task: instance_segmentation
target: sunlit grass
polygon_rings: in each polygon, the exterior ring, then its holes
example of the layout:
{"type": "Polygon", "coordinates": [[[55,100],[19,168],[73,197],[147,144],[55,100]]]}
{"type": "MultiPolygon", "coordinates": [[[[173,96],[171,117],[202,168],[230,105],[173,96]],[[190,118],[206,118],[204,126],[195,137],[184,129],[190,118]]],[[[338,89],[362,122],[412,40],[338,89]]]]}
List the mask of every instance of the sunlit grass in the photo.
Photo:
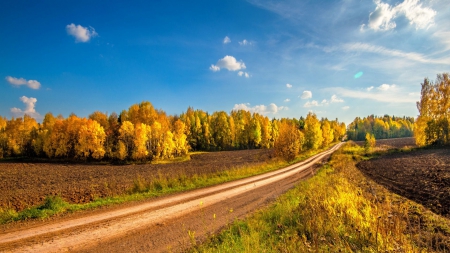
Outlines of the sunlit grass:
{"type": "Polygon", "coordinates": [[[321,169],[315,177],[301,183],[294,189],[279,198],[273,205],[256,213],[244,221],[236,221],[221,233],[210,238],[208,242],[193,249],[194,252],[450,252],[450,220],[446,219],[428,211],[420,205],[390,192],[364,177],[355,167],[355,160],[362,160],[361,156],[366,154],[364,149],[355,145],[348,144],[332,156],[331,161],[321,169]]]}

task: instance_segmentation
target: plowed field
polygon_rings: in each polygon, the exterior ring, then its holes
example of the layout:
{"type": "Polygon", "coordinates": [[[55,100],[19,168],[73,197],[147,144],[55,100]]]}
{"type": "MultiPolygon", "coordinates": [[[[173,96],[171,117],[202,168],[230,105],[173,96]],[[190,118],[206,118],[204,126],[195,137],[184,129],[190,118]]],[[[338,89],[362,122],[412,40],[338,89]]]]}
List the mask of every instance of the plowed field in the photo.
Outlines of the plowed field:
{"type": "MultiPolygon", "coordinates": [[[[402,138],[382,139],[376,140],[376,148],[384,149],[397,148],[412,147],[416,147],[415,141],[415,137],[405,137],[407,138],[402,138]]],[[[364,141],[356,141],[355,143],[361,146],[365,145],[364,144],[364,141]]]]}
{"type": "Polygon", "coordinates": [[[239,151],[215,152],[192,155],[190,160],[185,162],[164,164],[144,164],[117,166],[111,165],[67,164],[32,163],[0,163],[0,207],[8,207],[19,211],[31,206],[40,204],[49,195],[59,195],[69,203],[86,203],[97,197],[106,197],[125,193],[131,189],[134,181],[139,176],[147,180],[155,177],[168,175],[175,176],[183,174],[187,176],[212,173],[238,167],[263,163],[270,158],[270,150],[243,150],[239,151]]]}
{"type": "Polygon", "coordinates": [[[358,163],[357,167],[367,175],[383,186],[396,193],[422,204],[436,213],[450,217],[450,148],[444,149],[432,149],[416,150],[409,152],[394,153],[358,163]]]}

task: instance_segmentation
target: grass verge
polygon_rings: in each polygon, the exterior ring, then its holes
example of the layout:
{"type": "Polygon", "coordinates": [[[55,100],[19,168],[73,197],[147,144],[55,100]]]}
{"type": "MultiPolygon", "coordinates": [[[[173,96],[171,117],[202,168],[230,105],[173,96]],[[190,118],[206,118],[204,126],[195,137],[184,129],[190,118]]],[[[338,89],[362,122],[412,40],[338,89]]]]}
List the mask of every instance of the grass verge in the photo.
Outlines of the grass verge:
{"type": "MultiPolygon", "coordinates": [[[[98,198],[91,202],[83,204],[76,204],[68,203],[58,196],[48,196],[42,205],[32,207],[19,212],[12,209],[4,209],[0,208],[0,224],[30,219],[44,219],[56,215],[101,207],[134,201],[138,201],[166,195],[205,187],[227,182],[244,178],[279,169],[286,166],[306,159],[329,148],[330,147],[314,151],[310,150],[301,153],[295,160],[289,163],[279,159],[274,159],[268,162],[257,165],[244,167],[230,168],[229,170],[206,174],[196,174],[189,177],[183,174],[176,176],[159,174],[156,178],[147,179],[139,176],[134,180],[134,184],[129,190],[128,194],[104,198],[98,198]]],[[[183,162],[185,158],[181,158],[173,162],[183,162]]],[[[158,161],[158,163],[165,163],[165,161],[158,161]]]]}
{"type": "Polygon", "coordinates": [[[355,166],[356,162],[372,154],[366,154],[363,148],[351,143],[346,145],[332,155],[330,162],[321,169],[315,177],[301,183],[294,189],[282,196],[272,205],[257,212],[245,220],[237,220],[220,233],[211,237],[204,244],[194,247],[191,252],[450,252],[450,220],[437,215],[427,210],[422,206],[390,192],[365,177],[355,166]]]}

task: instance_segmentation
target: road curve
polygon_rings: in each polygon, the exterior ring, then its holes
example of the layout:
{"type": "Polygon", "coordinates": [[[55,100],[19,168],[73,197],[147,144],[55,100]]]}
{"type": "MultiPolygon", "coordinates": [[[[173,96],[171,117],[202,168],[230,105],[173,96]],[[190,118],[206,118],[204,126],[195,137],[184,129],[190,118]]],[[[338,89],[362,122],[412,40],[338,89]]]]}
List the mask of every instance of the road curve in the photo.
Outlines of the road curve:
{"type": "Polygon", "coordinates": [[[0,237],[0,251],[5,252],[54,252],[73,251],[89,247],[102,241],[113,240],[123,235],[129,234],[136,230],[142,229],[160,224],[167,220],[173,220],[184,215],[229,199],[286,179],[306,170],[319,161],[328,156],[340,147],[341,143],[328,150],[309,158],[304,161],[279,170],[215,186],[183,193],[150,201],[134,206],[116,210],[101,212],[101,213],[32,228],[3,233],[0,237]]]}

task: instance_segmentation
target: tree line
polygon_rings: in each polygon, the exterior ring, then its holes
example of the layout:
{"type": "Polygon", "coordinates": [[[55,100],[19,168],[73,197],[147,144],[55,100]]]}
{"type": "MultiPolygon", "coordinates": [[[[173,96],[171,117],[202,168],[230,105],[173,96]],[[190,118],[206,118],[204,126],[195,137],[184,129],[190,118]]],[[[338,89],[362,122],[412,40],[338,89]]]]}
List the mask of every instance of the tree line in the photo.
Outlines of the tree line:
{"type": "Polygon", "coordinates": [[[374,135],[375,139],[386,139],[390,138],[411,137],[413,136],[414,128],[414,117],[397,117],[393,116],[385,115],[381,117],[371,115],[363,118],[357,117],[348,126],[347,134],[347,138],[350,140],[360,141],[365,140],[367,133],[374,135]]]}
{"type": "Polygon", "coordinates": [[[340,140],[345,134],[346,125],[337,120],[331,121],[324,119],[318,120],[315,114],[309,113],[306,118],[294,119],[274,119],[270,120],[267,116],[242,110],[234,110],[229,113],[221,111],[210,114],[202,110],[195,110],[190,107],[180,115],[167,115],[163,110],[155,109],[149,101],[133,105],[119,114],[114,113],[108,114],[97,111],[92,113],[86,118],[81,118],[73,114],[66,118],[60,115],[55,117],[52,113],[47,113],[41,123],[27,115],[22,117],[7,119],[0,116],[0,157],[29,157],[58,158],[78,160],[143,161],[157,159],[163,159],[186,155],[189,150],[213,151],[264,148],[275,148],[277,155],[290,159],[304,149],[315,149],[326,146],[335,141],[340,140]]]}
{"type": "Polygon", "coordinates": [[[419,115],[415,123],[415,131],[414,135],[416,139],[416,144],[420,146],[431,145],[450,145],[450,84],[449,73],[445,73],[441,74],[438,74],[434,83],[427,78],[425,78],[423,83],[421,83],[421,99],[417,103],[417,108],[419,112],[419,115]]]}

